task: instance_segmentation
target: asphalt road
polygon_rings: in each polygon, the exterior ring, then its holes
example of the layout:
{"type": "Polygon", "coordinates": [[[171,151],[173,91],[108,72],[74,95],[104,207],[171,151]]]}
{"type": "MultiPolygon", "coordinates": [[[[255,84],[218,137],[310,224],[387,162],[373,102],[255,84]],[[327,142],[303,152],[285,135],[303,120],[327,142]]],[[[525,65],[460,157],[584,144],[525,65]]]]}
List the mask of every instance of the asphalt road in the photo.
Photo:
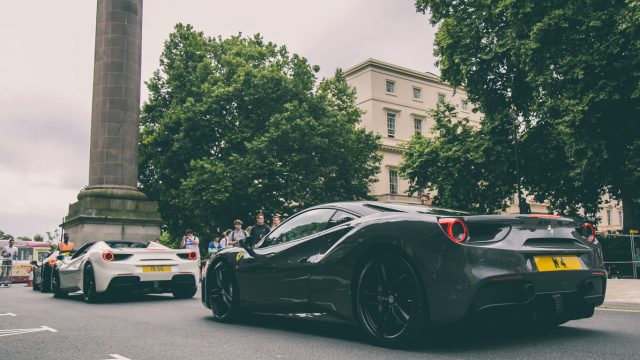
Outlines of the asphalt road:
{"type": "Polygon", "coordinates": [[[234,359],[528,359],[600,359],[640,359],[640,311],[596,311],[594,318],[570,322],[563,326],[545,331],[502,329],[488,324],[479,328],[460,326],[441,328],[425,336],[425,343],[409,350],[391,350],[368,345],[355,327],[303,320],[257,316],[238,324],[220,324],[213,321],[208,310],[201,305],[199,299],[175,300],[169,295],[149,295],[141,298],[120,300],[113,303],[91,305],[83,303],[80,295],[72,296],[68,299],[55,299],[49,294],[41,294],[19,284],[9,288],[0,288],[0,359],[78,359],[89,360],[112,359],[234,359]]]}

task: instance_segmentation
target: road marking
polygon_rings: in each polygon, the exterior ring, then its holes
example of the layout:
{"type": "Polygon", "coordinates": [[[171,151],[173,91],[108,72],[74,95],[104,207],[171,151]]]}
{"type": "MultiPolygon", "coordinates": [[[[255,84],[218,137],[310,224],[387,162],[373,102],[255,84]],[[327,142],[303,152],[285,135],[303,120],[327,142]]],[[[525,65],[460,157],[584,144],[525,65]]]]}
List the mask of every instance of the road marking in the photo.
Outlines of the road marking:
{"type": "Polygon", "coordinates": [[[132,360],[117,354],[111,354],[109,355],[113,358],[105,359],[106,360],[132,360]]]}
{"type": "Polygon", "coordinates": [[[632,309],[623,309],[605,308],[596,308],[596,310],[603,311],[622,312],[640,313],[640,310],[632,309]]]}
{"type": "Polygon", "coordinates": [[[47,326],[41,326],[40,328],[20,329],[12,329],[0,330],[0,337],[7,336],[18,335],[36,332],[47,331],[53,332],[57,332],[58,331],[47,326]]]}
{"type": "Polygon", "coordinates": [[[11,313],[3,313],[5,314],[0,314],[0,316],[11,316],[15,317],[18,315],[11,313]]]}

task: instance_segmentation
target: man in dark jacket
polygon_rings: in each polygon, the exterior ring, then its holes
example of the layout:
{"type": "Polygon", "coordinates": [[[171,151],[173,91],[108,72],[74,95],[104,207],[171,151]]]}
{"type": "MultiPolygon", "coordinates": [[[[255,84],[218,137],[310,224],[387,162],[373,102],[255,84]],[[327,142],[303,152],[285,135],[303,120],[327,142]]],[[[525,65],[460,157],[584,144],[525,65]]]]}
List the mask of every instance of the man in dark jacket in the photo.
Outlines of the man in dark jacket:
{"type": "Polygon", "coordinates": [[[256,216],[256,224],[252,227],[251,232],[250,234],[254,241],[255,244],[271,231],[270,227],[264,223],[265,217],[264,219],[264,214],[260,213],[256,216]]]}

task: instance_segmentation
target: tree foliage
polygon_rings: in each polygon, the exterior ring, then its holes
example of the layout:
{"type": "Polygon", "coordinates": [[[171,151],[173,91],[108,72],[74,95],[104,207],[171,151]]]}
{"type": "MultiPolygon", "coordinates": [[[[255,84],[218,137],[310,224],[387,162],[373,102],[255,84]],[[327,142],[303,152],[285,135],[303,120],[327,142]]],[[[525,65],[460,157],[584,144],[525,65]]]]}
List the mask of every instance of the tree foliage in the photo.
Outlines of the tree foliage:
{"type": "MultiPolygon", "coordinates": [[[[436,122],[432,129],[433,137],[414,136],[406,146],[400,171],[410,182],[410,193],[422,190],[437,192],[433,199],[433,205],[443,207],[476,212],[496,212],[507,207],[506,199],[515,192],[515,174],[509,165],[514,161],[507,158],[513,154],[510,148],[503,149],[490,146],[492,140],[487,138],[490,134],[485,127],[477,128],[469,124],[468,118],[459,118],[453,106],[448,103],[438,103],[437,108],[430,111],[429,116],[436,122]]],[[[509,129],[503,129],[502,136],[509,137],[509,129]]],[[[493,129],[493,133],[498,133],[498,129],[493,129]]]]}
{"type": "Polygon", "coordinates": [[[205,234],[213,222],[222,227],[230,227],[234,218],[249,220],[261,209],[269,215],[277,212],[290,214],[304,207],[324,202],[365,198],[379,168],[379,138],[373,134],[357,127],[361,113],[355,105],[355,93],[347,84],[341,72],[337,71],[335,77],[318,82],[316,77],[317,67],[312,67],[305,58],[289,53],[286,48],[263,40],[259,35],[251,37],[210,38],[186,25],[178,24],[166,42],[159,68],[147,83],[150,95],[141,112],[140,181],[142,190],[159,202],[160,211],[168,229],[175,238],[188,227],[205,234]]]}
{"type": "Polygon", "coordinates": [[[640,225],[640,165],[640,145],[637,138],[640,128],[640,0],[584,0],[572,1],[550,0],[503,0],[469,1],[416,0],[418,11],[428,12],[431,23],[439,26],[436,38],[436,51],[443,79],[455,86],[464,86],[470,98],[487,115],[488,121],[500,121],[512,107],[523,121],[522,133],[523,179],[528,190],[540,200],[548,199],[557,212],[575,213],[579,207],[592,214],[597,213],[602,193],[623,200],[625,228],[640,225]]]}

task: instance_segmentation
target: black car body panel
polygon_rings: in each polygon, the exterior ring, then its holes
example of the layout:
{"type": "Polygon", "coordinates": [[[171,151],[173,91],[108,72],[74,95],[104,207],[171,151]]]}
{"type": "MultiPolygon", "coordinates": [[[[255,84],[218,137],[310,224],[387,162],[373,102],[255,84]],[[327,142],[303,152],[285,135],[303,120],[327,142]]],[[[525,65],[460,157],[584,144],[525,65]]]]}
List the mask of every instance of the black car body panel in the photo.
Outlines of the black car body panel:
{"type": "Polygon", "coordinates": [[[521,306],[558,309],[559,295],[566,303],[568,318],[589,317],[588,311],[571,312],[572,303],[594,307],[603,303],[606,286],[606,272],[603,266],[601,248],[597,241],[590,243],[580,233],[580,224],[571,219],[544,215],[474,215],[442,209],[371,202],[348,202],[317,206],[295,215],[269,234],[250,251],[240,248],[226,249],[210,260],[203,275],[202,302],[210,309],[207,272],[219,261],[226,261],[232,268],[238,283],[240,304],[247,311],[274,313],[324,313],[348,322],[355,322],[354,283],[363,261],[375,254],[390,252],[397,253],[406,258],[419,276],[426,297],[429,319],[432,323],[450,323],[480,311],[521,306]],[[352,215],[352,220],[328,224],[327,228],[305,236],[269,246],[265,246],[278,230],[301,214],[318,209],[328,209],[352,215]],[[538,271],[534,256],[578,256],[582,270],[538,271]],[[454,243],[437,221],[445,216],[462,219],[470,229],[468,239],[462,243],[454,243]]]}

